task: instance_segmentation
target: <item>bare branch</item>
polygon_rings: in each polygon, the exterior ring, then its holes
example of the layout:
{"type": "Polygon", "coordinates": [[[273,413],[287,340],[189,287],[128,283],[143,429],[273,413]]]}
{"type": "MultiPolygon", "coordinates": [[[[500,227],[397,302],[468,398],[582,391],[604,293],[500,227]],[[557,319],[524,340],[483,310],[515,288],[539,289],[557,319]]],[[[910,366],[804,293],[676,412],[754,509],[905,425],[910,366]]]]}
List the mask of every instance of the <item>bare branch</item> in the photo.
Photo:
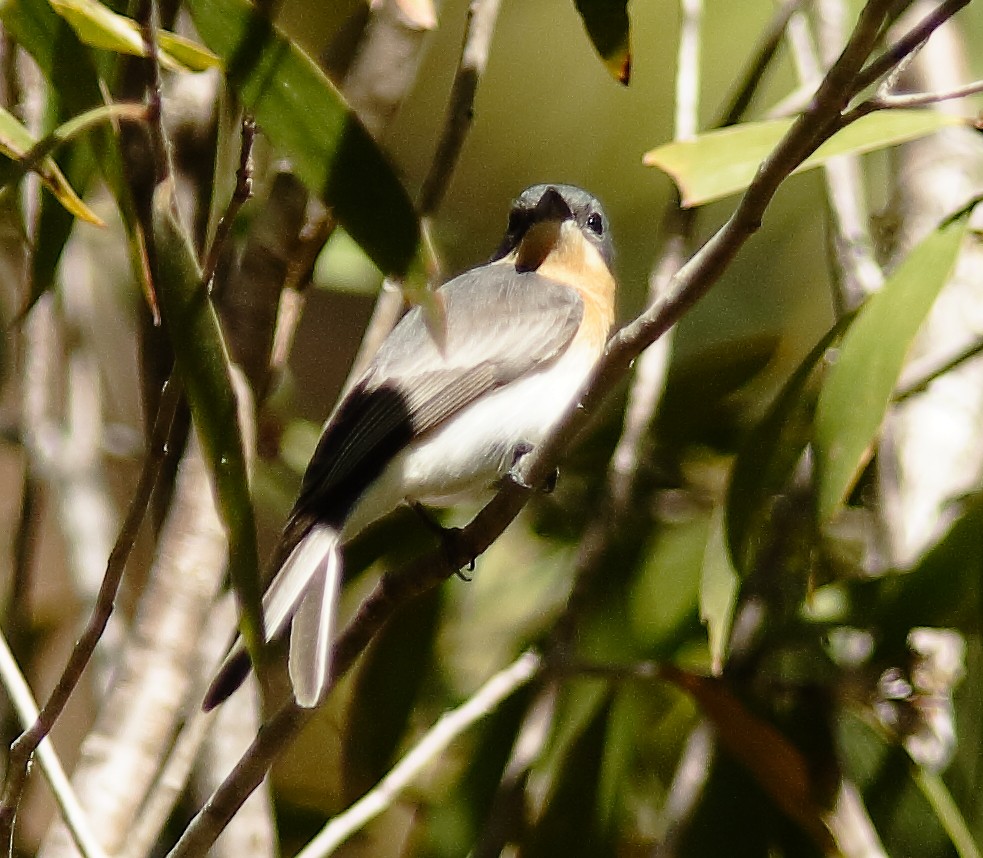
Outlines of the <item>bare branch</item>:
{"type": "Polygon", "coordinates": [[[74,691],[109,620],[128,557],[132,550],[166,454],[165,443],[180,397],[180,386],[170,380],[162,393],[143,468],[118,537],[109,558],[106,571],[92,614],[75,647],[57,684],[33,725],[20,736],[11,747],[6,778],[0,803],[0,851],[7,854],[11,847],[14,818],[27,775],[30,759],[40,743],[48,734],[74,691]]]}
{"type": "MultiPolygon", "coordinates": [[[[833,240],[834,250],[833,256],[836,285],[834,292],[837,314],[842,315],[856,309],[871,294],[880,288],[884,280],[884,275],[875,257],[870,231],[863,179],[858,156],[842,156],[830,160],[823,166],[834,232],[833,240]]],[[[823,63],[834,59],[845,38],[842,27],[846,15],[843,0],[816,0],[820,51],[823,63]]],[[[802,14],[796,17],[797,26],[789,28],[789,39],[800,80],[804,86],[811,86],[822,73],[820,60],[816,55],[808,22],[802,14]]]]}
{"type": "Polygon", "coordinates": [[[449,184],[473,118],[473,106],[478,84],[487,64],[490,46],[500,6],[500,0],[471,0],[462,51],[451,93],[451,97],[443,132],[428,174],[423,184],[418,208],[423,216],[430,216],[437,211],[449,184]]]}
{"type": "Polygon", "coordinates": [[[943,24],[971,1],[969,0],[945,0],[917,25],[895,43],[880,56],[858,73],[855,90],[857,93],[876,82],[911,54],[943,24]]]}
{"type": "Polygon", "coordinates": [[[333,853],[342,843],[393,804],[398,797],[426,767],[432,764],[454,740],[479,720],[493,711],[501,702],[535,677],[542,669],[542,659],[536,654],[528,650],[510,665],[494,675],[461,706],[444,714],[435,724],[375,787],[345,811],[333,818],[311,842],[298,854],[297,858],[325,858],[333,853]]]}
{"type": "Polygon", "coordinates": [[[253,159],[252,154],[256,131],[255,121],[250,115],[244,115],[241,121],[240,161],[236,174],[236,183],[226,209],[219,221],[204,263],[202,280],[206,289],[211,290],[214,276],[222,253],[230,235],[235,218],[240,208],[252,197],[253,183],[253,159]]]}
{"type": "Polygon", "coordinates": [[[979,80],[945,91],[878,95],[855,108],[856,111],[865,106],[869,106],[868,112],[885,109],[903,109],[927,106],[976,94],[983,92],[983,80],[979,80]]]}
{"type": "MultiPolygon", "coordinates": [[[[64,821],[76,846],[85,858],[106,858],[106,854],[97,840],[81,807],[49,737],[45,739],[37,746],[37,755],[40,767],[50,786],[64,821]]],[[[5,638],[0,633],[0,680],[17,713],[19,720],[25,727],[33,723],[38,717],[37,707],[26,680],[21,673],[5,638]]]]}

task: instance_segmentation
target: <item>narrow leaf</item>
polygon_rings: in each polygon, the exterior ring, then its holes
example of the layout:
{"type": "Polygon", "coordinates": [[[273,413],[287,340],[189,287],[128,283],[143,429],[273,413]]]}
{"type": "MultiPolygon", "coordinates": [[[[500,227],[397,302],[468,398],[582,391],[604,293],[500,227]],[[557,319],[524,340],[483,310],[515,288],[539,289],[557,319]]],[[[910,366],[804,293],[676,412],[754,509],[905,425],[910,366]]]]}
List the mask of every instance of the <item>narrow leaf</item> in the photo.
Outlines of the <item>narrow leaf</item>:
{"type": "MultiPolygon", "coordinates": [[[[51,6],[73,29],[81,41],[94,47],[135,56],[146,56],[146,51],[143,36],[137,23],[132,19],[117,13],[97,0],[49,0],[51,6]]],[[[165,68],[178,71],[189,69],[199,71],[219,65],[218,58],[201,47],[188,40],[170,33],[160,32],[159,37],[159,59],[165,68]]]]}
{"type": "Polygon", "coordinates": [[[576,8],[582,18],[589,37],[607,69],[616,80],[624,85],[629,84],[631,71],[630,23],[627,11],[627,0],[575,0],[576,8]]]}
{"type": "Polygon", "coordinates": [[[844,339],[837,361],[830,369],[817,404],[815,435],[818,487],[817,513],[821,522],[830,519],[843,503],[871,454],[873,445],[910,346],[939,292],[948,280],[966,229],[968,213],[964,212],[938,228],[913,249],[892,274],[883,288],[864,305],[844,339]]]}
{"type": "Polygon", "coordinates": [[[156,255],[155,282],[163,320],[173,348],[177,368],[186,393],[196,431],[213,476],[219,509],[229,536],[229,574],[240,601],[242,634],[254,662],[262,653],[259,571],[255,525],[248,481],[246,458],[239,428],[237,398],[234,391],[230,361],[215,309],[203,286],[202,277],[188,234],[181,224],[176,207],[172,180],[166,180],[156,189],[153,200],[153,218],[156,255]]]}
{"type": "MultiPolygon", "coordinates": [[[[745,123],[705,133],[691,140],[675,141],[649,151],[643,157],[644,165],[658,167],[671,176],[678,186],[685,207],[702,205],[744,190],[751,182],[761,164],[792,126],[794,118],[745,123]]],[[[922,137],[946,126],[963,123],[962,119],[930,109],[914,110],[887,110],[869,114],[846,127],[831,137],[794,171],[798,173],[818,167],[835,156],[870,152],[922,137]]]]}
{"type": "Polygon", "coordinates": [[[291,159],[301,180],[330,206],[334,216],[386,275],[401,276],[407,272],[416,256],[419,242],[419,224],[411,201],[394,170],[339,93],[313,61],[246,0],[189,0],[187,7],[204,42],[224,60],[228,84],[251,113],[274,146],[291,159]]]}
{"type": "Polygon", "coordinates": [[[723,507],[716,509],[711,519],[701,573],[699,599],[700,617],[707,627],[712,672],[719,676],[723,669],[739,587],[739,579],[730,561],[724,534],[724,515],[723,507]]]}
{"type": "MultiPolygon", "coordinates": [[[[77,115],[104,103],[91,53],[65,21],[55,14],[47,0],[17,0],[17,2],[0,2],[0,22],[20,47],[30,53],[50,85],[46,87],[47,113],[55,123],[77,115]]],[[[134,279],[140,284],[155,318],[157,311],[147,268],[144,238],[137,218],[129,184],[122,176],[122,161],[116,131],[99,125],[92,136],[92,151],[97,166],[115,197],[127,235],[127,243],[134,279]]],[[[38,242],[33,256],[32,291],[29,306],[50,287],[73,223],[62,208],[48,205],[46,195],[42,198],[38,242]]],[[[73,187],[84,188],[93,172],[93,159],[74,146],[67,157],[74,168],[73,187]]]]}
{"type": "MultiPolygon", "coordinates": [[[[73,215],[81,220],[103,227],[103,222],[82,200],[68,181],[52,157],[48,155],[38,159],[35,168],[45,185],[65,208],[73,215]]],[[[24,126],[10,113],[0,106],[0,153],[15,161],[26,158],[38,143],[24,126]]],[[[5,182],[9,182],[11,177],[6,177],[5,182]]]]}

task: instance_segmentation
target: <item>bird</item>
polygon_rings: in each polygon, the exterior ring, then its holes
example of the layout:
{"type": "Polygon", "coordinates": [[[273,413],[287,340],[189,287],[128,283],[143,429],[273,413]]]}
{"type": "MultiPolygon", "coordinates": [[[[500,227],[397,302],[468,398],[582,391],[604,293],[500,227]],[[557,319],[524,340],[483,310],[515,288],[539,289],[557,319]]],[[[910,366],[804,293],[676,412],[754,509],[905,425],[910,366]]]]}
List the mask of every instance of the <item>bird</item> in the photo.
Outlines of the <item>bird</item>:
{"type": "MultiPolygon", "coordinates": [[[[276,571],[262,601],[267,641],[289,635],[288,670],[295,702],[306,709],[321,704],[331,683],[330,653],[342,573],[342,547],[345,542],[401,505],[448,507],[494,489],[575,403],[593,367],[602,354],[615,317],[616,284],[609,221],[599,201],[587,191],[567,184],[537,184],[526,189],[511,203],[505,236],[488,263],[459,274],[435,291],[443,313],[443,337],[434,338],[422,307],[414,307],[396,324],[358,380],[342,396],[324,426],[270,565],[276,571]]],[[[218,705],[242,684],[252,666],[241,641],[236,641],[207,691],[202,706],[207,711],[218,705]]]]}

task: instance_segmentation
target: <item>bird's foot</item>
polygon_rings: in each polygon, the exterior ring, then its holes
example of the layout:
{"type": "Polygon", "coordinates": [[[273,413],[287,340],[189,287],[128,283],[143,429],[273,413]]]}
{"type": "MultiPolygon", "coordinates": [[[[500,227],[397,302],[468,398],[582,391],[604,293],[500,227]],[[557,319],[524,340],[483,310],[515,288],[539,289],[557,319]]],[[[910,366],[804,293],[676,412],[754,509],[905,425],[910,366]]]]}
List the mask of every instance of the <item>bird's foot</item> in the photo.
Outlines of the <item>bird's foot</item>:
{"type": "MultiPolygon", "coordinates": [[[[457,538],[461,531],[460,528],[446,528],[433,518],[429,510],[422,504],[418,502],[412,502],[410,506],[429,530],[436,536],[450,565],[456,566],[459,555],[457,548],[457,538]]],[[[465,575],[461,568],[457,568],[454,575],[466,582],[471,582],[471,577],[465,575]]],[[[471,557],[465,566],[469,572],[473,572],[475,568],[475,558],[471,557]]]]}
{"type": "Polygon", "coordinates": [[[545,494],[550,494],[555,490],[559,475],[559,468],[554,468],[547,477],[542,486],[538,488],[527,483],[518,470],[518,465],[522,458],[534,449],[534,445],[527,442],[520,442],[514,447],[512,464],[507,475],[507,479],[524,489],[531,492],[540,491],[545,494]]]}

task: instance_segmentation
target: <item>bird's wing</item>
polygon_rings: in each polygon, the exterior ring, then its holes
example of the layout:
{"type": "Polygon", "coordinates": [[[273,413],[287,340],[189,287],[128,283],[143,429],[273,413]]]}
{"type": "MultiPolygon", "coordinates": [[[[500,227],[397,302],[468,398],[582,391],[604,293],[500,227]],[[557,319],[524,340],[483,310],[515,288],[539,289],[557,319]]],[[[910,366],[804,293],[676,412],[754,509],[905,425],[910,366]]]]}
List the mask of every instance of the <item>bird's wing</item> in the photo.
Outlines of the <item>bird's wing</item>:
{"type": "Polygon", "coordinates": [[[483,394],[514,381],[535,368],[549,364],[563,353],[577,333],[584,312],[582,299],[574,289],[531,272],[517,272],[508,264],[493,264],[464,273],[439,289],[445,315],[445,340],[443,349],[431,336],[419,307],[410,311],[388,337],[365,374],[342,401],[327,424],[306,473],[296,511],[317,512],[323,519],[340,521],[365,487],[411,439],[433,430],[483,394]]]}

